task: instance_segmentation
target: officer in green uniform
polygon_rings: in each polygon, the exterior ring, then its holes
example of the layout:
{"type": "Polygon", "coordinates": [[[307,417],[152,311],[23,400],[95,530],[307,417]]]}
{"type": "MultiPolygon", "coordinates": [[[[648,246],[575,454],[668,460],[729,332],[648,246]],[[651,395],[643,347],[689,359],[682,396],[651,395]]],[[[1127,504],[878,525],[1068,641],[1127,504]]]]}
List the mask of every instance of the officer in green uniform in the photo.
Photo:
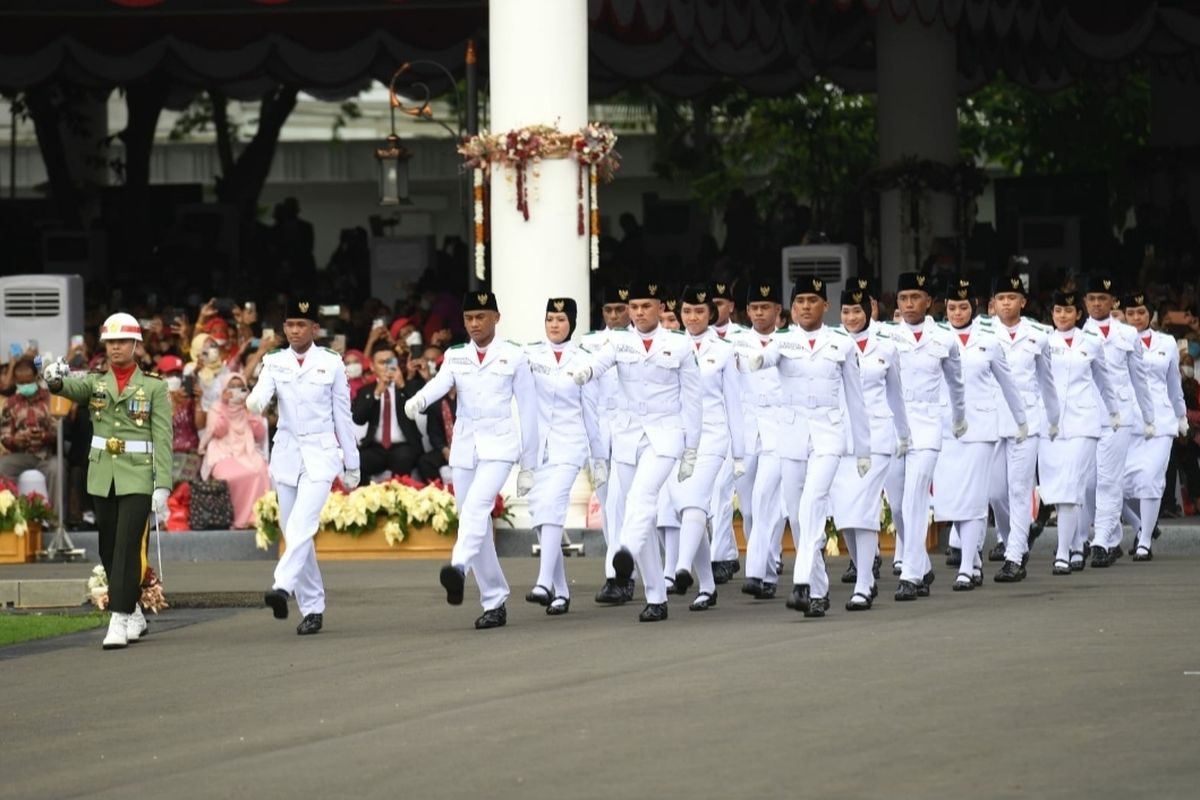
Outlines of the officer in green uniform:
{"type": "Polygon", "coordinates": [[[171,407],[165,382],[155,375],[141,372],[134,359],[135,344],[143,339],[140,325],[130,314],[118,313],[109,317],[102,326],[100,338],[106,347],[109,369],[94,371],[80,377],[71,377],[68,366],[60,360],[45,367],[44,376],[51,391],[89,408],[94,432],[89,455],[88,492],[92,495],[99,535],[100,558],[108,576],[111,619],[103,649],[122,648],[145,632],[146,623],[138,602],[146,563],[145,554],[151,509],[162,520],[166,515],[166,500],[170,493],[172,461],[172,432],[171,407]]]}

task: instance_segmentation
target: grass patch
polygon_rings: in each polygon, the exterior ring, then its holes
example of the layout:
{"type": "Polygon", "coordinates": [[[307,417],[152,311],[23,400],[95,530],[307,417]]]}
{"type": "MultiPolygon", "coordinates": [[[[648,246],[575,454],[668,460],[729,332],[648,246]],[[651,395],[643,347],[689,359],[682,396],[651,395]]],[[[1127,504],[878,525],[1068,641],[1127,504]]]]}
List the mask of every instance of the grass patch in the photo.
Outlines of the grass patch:
{"type": "Polygon", "coordinates": [[[108,614],[99,612],[92,612],[85,614],[22,614],[0,613],[0,647],[33,640],[49,638],[96,628],[107,624],[108,614]]]}

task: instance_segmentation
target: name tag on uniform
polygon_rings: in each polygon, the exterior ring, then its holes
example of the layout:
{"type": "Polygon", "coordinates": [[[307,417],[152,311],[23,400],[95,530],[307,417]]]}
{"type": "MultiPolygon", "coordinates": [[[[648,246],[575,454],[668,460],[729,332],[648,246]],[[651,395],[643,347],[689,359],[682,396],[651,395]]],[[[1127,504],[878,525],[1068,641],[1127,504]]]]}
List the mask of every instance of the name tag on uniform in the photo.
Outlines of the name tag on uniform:
{"type": "Polygon", "coordinates": [[[545,365],[537,363],[531,363],[530,366],[533,373],[548,375],[553,373],[551,368],[545,365]]]}
{"type": "Polygon", "coordinates": [[[617,352],[630,353],[635,355],[639,355],[639,351],[632,346],[625,344],[619,344],[616,348],[617,352]]]}

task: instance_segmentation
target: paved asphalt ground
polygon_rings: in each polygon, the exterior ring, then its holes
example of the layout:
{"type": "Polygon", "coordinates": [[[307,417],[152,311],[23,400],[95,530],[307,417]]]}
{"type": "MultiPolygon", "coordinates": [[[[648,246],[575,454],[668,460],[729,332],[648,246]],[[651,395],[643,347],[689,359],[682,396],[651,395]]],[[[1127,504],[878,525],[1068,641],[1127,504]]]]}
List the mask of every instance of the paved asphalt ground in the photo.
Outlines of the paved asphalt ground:
{"type": "MultiPolygon", "coordinates": [[[[607,609],[591,602],[599,561],[570,561],[577,601],[567,617],[551,618],[521,599],[536,572],[533,559],[504,560],[514,592],[507,629],[475,632],[473,586],[463,607],[446,606],[434,562],[325,564],[329,600],[325,632],[309,639],[295,636],[296,614],[281,624],[266,609],[172,610],[153,623],[147,640],[124,651],[102,652],[99,631],[0,651],[0,798],[676,798],[834,797],[839,798],[1196,798],[1200,792],[1200,558],[1187,555],[1054,578],[1042,562],[1024,584],[986,584],[969,595],[949,592],[951,570],[941,567],[931,598],[903,605],[890,600],[891,578],[874,610],[852,614],[842,609],[851,588],[835,584],[831,616],[809,621],[777,601],[756,604],[729,587],[711,613],[690,613],[675,599],[667,623],[637,624],[639,604],[607,609]]],[[[167,593],[258,591],[269,582],[269,564],[235,562],[167,566],[167,593]]],[[[85,564],[19,567],[22,577],[87,574],[85,564]]]]}

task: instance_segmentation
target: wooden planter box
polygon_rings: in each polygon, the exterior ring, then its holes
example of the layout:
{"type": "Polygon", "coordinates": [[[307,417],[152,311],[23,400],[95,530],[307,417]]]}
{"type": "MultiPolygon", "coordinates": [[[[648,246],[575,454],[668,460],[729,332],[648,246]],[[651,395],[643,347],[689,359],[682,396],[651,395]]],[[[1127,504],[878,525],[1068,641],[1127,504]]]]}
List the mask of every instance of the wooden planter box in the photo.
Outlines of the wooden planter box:
{"type": "MultiPolygon", "coordinates": [[[[743,529],[743,519],[739,516],[734,519],[733,526],[739,552],[744,555],[746,551],[746,541],[743,529]]],[[[926,548],[929,553],[938,548],[938,532],[936,523],[931,523],[927,531],[926,548]]],[[[894,536],[881,533],[879,537],[880,553],[894,553],[896,540],[894,536]]],[[[790,525],[785,525],[783,541],[783,553],[795,553],[794,545],[790,531],[790,525]]],[[[839,533],[839,548],[844,553],[848,551],[839,533]]]]}
{"type": "Polygon", "coordinates": [[[0,564],[27,563],[34,562],[41,547],[41,536],[42,532],[40,524],[29,524],[26,536],[20,537],[11,531],[0,531],[0,564]]]}
{"type": "MultiPolygon", "coordinates": [[[[319,531],[314,540],[318,558],[325,561],[348,560],[391,560],[432,559],[448,561],[456,540],[455,536],[445,536],[438,534],[431,526],[413,527],[408,530],[404,541],[394,546],[388,544],[381,524],[376,529],[358,536],[330,531],[319,531]]],[[[281,536],[279,543],[280,556],[285,551],[285,544],[281,536]]]]}

